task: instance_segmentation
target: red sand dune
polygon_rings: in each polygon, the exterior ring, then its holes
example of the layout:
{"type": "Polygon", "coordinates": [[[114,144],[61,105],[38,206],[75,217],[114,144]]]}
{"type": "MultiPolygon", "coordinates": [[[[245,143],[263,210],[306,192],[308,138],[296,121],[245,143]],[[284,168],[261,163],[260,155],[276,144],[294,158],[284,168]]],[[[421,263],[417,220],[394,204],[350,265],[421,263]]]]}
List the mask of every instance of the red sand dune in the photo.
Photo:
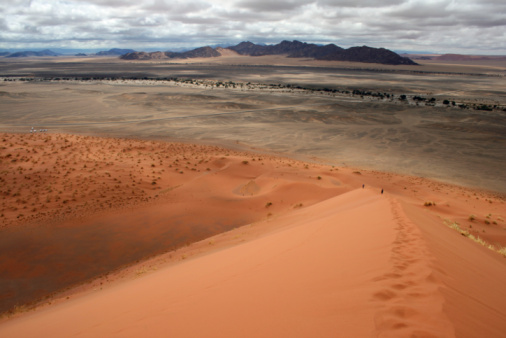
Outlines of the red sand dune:
{"type": "Polygon", "coordinates": [[[1,188],[0,215],[3,227],[0,234],[0,251],[6,258],[0,261],[0,312],[11,311],[17,306],[35,302],[55,292],[103,275],[150,256],[157,255],[236,227],[247,224],[331,197],[347,188],[340,185],[335,173],[327,169],[325,173],[318,169],[304,169],[303,163],[290,160],[237,152],[216,147],[132,140],[124,140],[52,134],[3,135],[5,146],[0,156],[4,183],[1,188]],[[324,176],[323,180],[317,180],[318,175],[324,176]]]}
{"type": "MultiPolygon", "coordinates": [[[[140,273],[129,274],[101,287],[96,282],[84,292],[69,293],[51,305],[17,315],[0,323],[0,337],[61,336],[116,336],[237,337],[319,336],[368,337],[503,337],[506,329],[506,257],[469,239],[484,234],[497,251],[504,243],[505,197],[418,178],[367,171],[355,172],[341,168],[337,171],[325,166],[303,164],[275,158],[263,158],[263,166],[257,161],[244,164],[244,154],[222,159],[218,155],[210,174],[203,176],[197,172],[188,180],[181,181],[181,208],[189,208],[213,200],[219,213],[240,214],[261,204],[263,217],[258,212],[251,223],[145,262],[135,267],[140,273]],[[219,208],[237,200],[243,201],[242,209],[219,208]],[[445,226],[458,221],[460,232],[445,226]],[[268,208],[265,201],[276,201],[268,208]],[[296,204],[306,196],[304,205],[296,204]],[[270,218],[264,214],[272,209],[270,218]]],[[[142,208],[158,215],[168,199],[146,204],[142,208]]]]}

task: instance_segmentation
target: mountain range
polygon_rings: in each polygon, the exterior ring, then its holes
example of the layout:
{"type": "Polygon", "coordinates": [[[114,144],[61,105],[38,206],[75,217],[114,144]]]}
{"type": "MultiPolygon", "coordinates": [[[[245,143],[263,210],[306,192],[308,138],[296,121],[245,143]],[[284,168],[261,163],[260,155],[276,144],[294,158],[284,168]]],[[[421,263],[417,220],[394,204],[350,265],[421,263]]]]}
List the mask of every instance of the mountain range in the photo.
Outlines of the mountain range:
{"type": "Polygon", "coordinates": [[[57,53],[47,49],[46,50],[40,51],[26,51],[11,53],[10,53],[4,56],[9,58],[22,57],[30,57],[37,56],[35,57],[46,56],[57,56],[61,54],[57,53]]]}
{"type": "Polygon", "coordinates": [[[235,46],[231,46],[226,48],[220,48],[202,47],[185,52],[134,52],[125,54],[119,57],[125,60],[177,59],[218,57],[223,54],[231,51],[241,55],[257,56],[272,55],[285,55],[292,58],[311,58],[317,60],[362,62],[369,63],[377,63],[393,65],[416,65],[416,63],[409,58],[403,57],[390,50],[383,48],[375,48],[366,46],[356,47],[345,49],[332,44],[322,46],[298,41],[284,41],[275,45],[260,45],[249,42],[242,42],[235,46]]]}
{"type": "MultiPolygon", "coordinates": [[[[9,52],[0,52],[0,56],[11,58],[24,57],[32,57],[55,56],[59,56],[63,54],[52,51],[52,50],[47,49],[42,51],[20,51],[11,53],[9,52]]],[[[99,51],[94,55],[103,56],[120,56],[129,53],[136,52],[132,49],[125,49],[113,48],[106,51],[99,51]]],[[[80,53],[74,55],[79,56],[83,56],[86,54],[80,53]]]]}
{"type": "Polygon", "coordinates": [[[105,56],[120,56],[128,53],[132,53],[136,51],[131,49],[125,49],[113,48],[107,51],[101,51],[96,53],[96,55],[105,56]]]}
{"type": "MultiPolygon", "coordinates": [[[[271,45],[255,44],[251,42],[242,42],[237,45],[224,48],[220,47],[213,48],[209,46],[196,48],[192,50],[181,52],[174,52],[170,51],[162,52],[137,52],[131,49],[122,49],[114,48],[107,51],[100,51],[95,54],[99,56],[118,56],[122,59],[127,60],[179,59],[196,58],[205,58],[218,57],[224,55],[247,55],[251,56],[282,55],[292,58],[309,58],[317,60],[361,62],[370,63],[377,63],[393,65],[416,65],[416,63],[407,57],[403,57],[392,51],[384,48],[375,48],[366,46],[356,47],[345,49],[334,44],[323,45],[319,45],[296,41],[282,41],[280,44],[271,45]]],[[[42,51],[22,51],[11,53],[3,53],[0,55],[8,58],[25,57],[57,56],[62,54],[47,49],[42,51]]]]}

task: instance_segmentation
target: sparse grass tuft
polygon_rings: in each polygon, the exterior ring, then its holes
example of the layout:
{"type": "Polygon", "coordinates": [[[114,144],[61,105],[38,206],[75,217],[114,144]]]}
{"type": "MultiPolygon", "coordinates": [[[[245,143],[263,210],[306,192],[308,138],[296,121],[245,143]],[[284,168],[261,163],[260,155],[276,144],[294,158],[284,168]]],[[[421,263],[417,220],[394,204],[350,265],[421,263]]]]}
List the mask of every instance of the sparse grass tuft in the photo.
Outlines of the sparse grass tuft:
{"type": "Polygon", "coordinates": [[[488,243],[484,240],[478,236],[475,236],[467,231],[460,228],[459,224],[456,222],[451,223],[449,220],[445,219],[444,224],[453,229],[457,231],[463,236],[467,237],[475,242],[479,244],[506,257],[506,248],[502,247],[497,248],[493,245],[488,243]]]}
{"type": "Polygon", "coordinates": [[[13,315],[26,312],[30,309],[29,308],[27,305],[16,305],[10,312],[9,310],[9,315],[13,315]]]}
{"type": "Polygon", "coordinates": [[[474,221],[476,218],[476,216],[472,214],[473,215],[470,215],[468,219],[471,221],[474,221]]]}

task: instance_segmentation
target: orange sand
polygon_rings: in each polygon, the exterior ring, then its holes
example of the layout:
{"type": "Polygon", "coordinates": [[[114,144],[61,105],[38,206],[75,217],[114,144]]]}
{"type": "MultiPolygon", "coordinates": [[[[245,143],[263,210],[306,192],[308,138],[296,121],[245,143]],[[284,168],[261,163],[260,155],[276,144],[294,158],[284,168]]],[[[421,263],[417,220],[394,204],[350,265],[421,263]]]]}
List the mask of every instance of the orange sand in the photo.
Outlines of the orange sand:
{"type": "Polygon", "coordinates": [[[187,224],[203,222],[198,216],[202,210],[208,219],[227,215],[239,221],[244,214],[243,226],[159,256],[111,276],[112,282],[76,289],[53,299],[54,304],[18,314],[0,323],[0,337],[80,336],[273,337],[341,336],[346,337],[503,337],[506,329],[506,258],[496,251],[506,244],[506,203],[503,196],[467,189],[420,178],[303,163],[291,160],[212,147],[129,140],[104,139],[66,135],[21,135],[3,134],[5,148],[1,150],[2,188],[2,223],[8,231],[23,229],[32,222],[42,222],[48,227],[60,220],[69,227],[90,223],[95,217],[128,223],[139,213],[149,215],[142,226],[181,211],[188,215],[187,224]],[[47,196],[38,196],[37,184],[44,188],[49,182],[62,197],[57,200],[51,192],[42,214],[36,206],[47,196]],[[473,241],[478,235],[492,245],[494,250],[473,241]],[[461,231],[449,228],[457,222],[461,231]],[[69,195],[77,188],[75,200],[69,195]],[[25,215],[17,218],[20,207],[25,215]],[[90,161],[83,170],[85,157],[90,161]]]}

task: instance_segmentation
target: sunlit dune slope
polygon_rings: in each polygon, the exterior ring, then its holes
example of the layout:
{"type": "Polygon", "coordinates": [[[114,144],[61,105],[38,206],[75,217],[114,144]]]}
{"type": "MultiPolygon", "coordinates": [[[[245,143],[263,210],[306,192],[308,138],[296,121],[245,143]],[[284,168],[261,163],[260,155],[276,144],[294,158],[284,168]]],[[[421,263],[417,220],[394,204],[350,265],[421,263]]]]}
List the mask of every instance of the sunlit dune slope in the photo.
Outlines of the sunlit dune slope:
{"type": "Polygon", "coordinates": [[[52,336],[164,336],[168,334],[180,337],[207,336],[211,337],[234,336],[262,337],[269,336],[333,336],[337,331],[344,336],[396,336],[473,337],[477,336],[500,337],[505,330],[506,316],[504,308],[506,294],[502,286],[506,280],[506,262],[502,257],[440,225],[436,218],[411,205],[404,211],[403,203],[394,197],[380,194],[376,190],[358,189],[265,222],[270,230],[259,236],[245,235],[241,244],[199,256],[139,278],[49,307],[2,324],[0,333],[7,336],[30,336],[41,334],[52,336]]]}

